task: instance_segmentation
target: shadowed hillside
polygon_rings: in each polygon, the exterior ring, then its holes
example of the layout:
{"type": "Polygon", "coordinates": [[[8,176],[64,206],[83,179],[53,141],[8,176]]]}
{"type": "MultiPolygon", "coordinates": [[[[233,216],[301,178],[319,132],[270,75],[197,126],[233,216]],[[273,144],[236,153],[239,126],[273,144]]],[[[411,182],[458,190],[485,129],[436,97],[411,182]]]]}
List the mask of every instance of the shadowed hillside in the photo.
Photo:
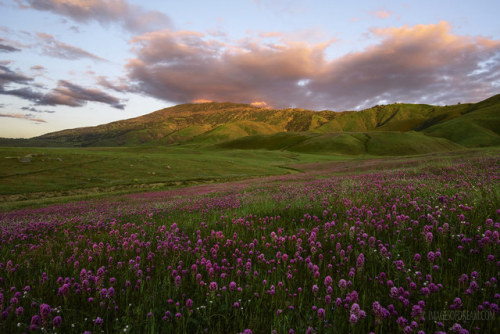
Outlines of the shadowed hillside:
{"type": "Polygon", "coordinates": [[[311,111],[302,109],[267,109],[244,104],[222,103],[185,104],[163,109],[143,116],[98,126],[59,131],[26,140],[1,140],[0,144],[7,146],[120,146],[186,144],[206,145],[213,144],[223,148],[248,149],[288,150],[302,152],[353,154],[395,155],[424,153],[459,149],[465,147],[479,147],[500,145],[500,94],[478,103],[447,106],[436,106],[421,104],[396,104],[377,106],[358,112],[311,111]]]}

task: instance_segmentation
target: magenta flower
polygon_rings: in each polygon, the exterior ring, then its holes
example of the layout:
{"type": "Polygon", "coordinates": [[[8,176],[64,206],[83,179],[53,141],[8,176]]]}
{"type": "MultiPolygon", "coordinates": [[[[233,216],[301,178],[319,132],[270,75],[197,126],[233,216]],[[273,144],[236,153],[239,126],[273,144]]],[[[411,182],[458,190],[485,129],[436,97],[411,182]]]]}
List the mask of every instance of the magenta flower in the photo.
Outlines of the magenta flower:
{"type": "Polygon", "coordinates": [[[214,291],[218,289],[218,284],[216,282],[212,281],[209,285],[209,289],[210,291],[214,291]]]}
{"type": "Polygon", "coordinates": [[[34,315],[31,319],[31,323],[30,323],[32,328],[36,329],[41,326],[42,322],[42,320],[39,315],[34,315]]]}
{"type": "Polygon", "coordinates": [[[186,307],[189,309],[191,309],[193,305],[193,301],[191,299],[187,299],[186,302],[186,307]]]}
{"type": "Polygon", "coordinates": [[[181,278],[180,276],[176,276],[174,280],[176,288],[177,287],[179,287],[181,283],[181,278]]]}
{"type": "Polygon", "coordinates": [[[364,263],[365,260],[364,255],[363,253],[360,253],[357,259],[356,263],[356,267],[359,269],[361,269],[363,267],[364,263]]]}
{"type": "Polygon", "coordinates": [[[41,304],[40,307],[40,313],[42,317],[43,320],[46,320],[50,314],[52,310],[52,308],[47,304],[41,304]]]}
{"type": "Polygon", "coordinates": [[[429,243],[431,243],[433,239],[433,235],[432,232],[428,232],[426,235],[426,241],[429,243]]]}
{"type": "Polygon", "coordinates": [[[333,280],[331,276],[326,276],[324,280],[324,283],[325,287],[329,287],[333,284],[333,280]]]}
{"type": "Polygon", "coordinates": [[[324,319],[325,315],[325,309],[321,308],[320,307],[317,311],[318,317],[322,320],[324,319]]]}
{"type": "Polygon", "coordinates": [[[62,318],[59,316],[55,316],[53,320],[53,325],[55,328],[59,328],[61,326],[62,322],[62,318]]]}
{"type": "Polygon", "coordinates": [[[24,314],[24,311],[23,307],[20,307],[16,308],[15,312],[16,316],[20,316],[24,314]]]}

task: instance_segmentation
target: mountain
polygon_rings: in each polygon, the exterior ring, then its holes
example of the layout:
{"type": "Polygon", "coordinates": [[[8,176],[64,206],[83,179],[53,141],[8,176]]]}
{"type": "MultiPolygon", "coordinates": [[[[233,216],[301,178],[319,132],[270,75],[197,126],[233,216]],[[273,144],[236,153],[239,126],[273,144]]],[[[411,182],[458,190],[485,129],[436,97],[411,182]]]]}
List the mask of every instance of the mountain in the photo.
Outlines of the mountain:
{"type": "Polygon", "coordinates": [[[26,140],[1,140],[0,145],[39,146],[121,146],[187,144],[209,145],[230,149],[278,149],[305,152],[326,152],[348,154],[362,154],[389,155],[412,154],[459,149],[466,147],[500,146],[500,94],[478,103],[437,106],[422,104],[394,104],[377,106],[361,111],[313,111],[301,109],[266,109],[245,104],[223,103],[185,104],[159,110],[143,116],[98,126],[59,131],[26,140]]]}

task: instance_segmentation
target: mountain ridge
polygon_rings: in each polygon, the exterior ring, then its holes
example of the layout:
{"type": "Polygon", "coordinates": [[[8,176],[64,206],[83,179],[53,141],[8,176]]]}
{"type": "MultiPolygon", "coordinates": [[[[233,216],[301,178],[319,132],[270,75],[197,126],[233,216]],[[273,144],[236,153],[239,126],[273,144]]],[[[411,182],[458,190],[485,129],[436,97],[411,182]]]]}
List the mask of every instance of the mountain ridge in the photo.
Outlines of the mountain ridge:
{"type": "Polygon", "coordinates": [[[190,103],[161,109],[145,115],[96,126],[63,130],[24,140],[13,140],[1,139],[0,143],[13,146],[16,142],[22,146],[122,146],[151,145],[194,144],[207,144],[230,148],[239,148],[238,144],[253,147],[257,149],[277,146],[265,144],[261,147],[250,145],[245,141],[252,140],[262,142],[273,139],[272,135],[283,134],[293,141],[299,137],[318,142],[320,139],[328,142],[330,147],[340,140],[354,143],[358,140],[356,136],[348,138],[353,132],[368,135],[373,132],[376,137],[381,139],[381,133],[392,133],[391,137],[402,137],[396,133],[405,134],[415,140],[428,141],[435,137],[440,146],[449,148],[495,146],[500,145],[500,93],[477,103],[468,103],[446,106],[398,103],[386,105],[379,105],[359,111],[314,111],[297,108],[277,109],[259,107],[246,104],[228,102],[190,103]]]}

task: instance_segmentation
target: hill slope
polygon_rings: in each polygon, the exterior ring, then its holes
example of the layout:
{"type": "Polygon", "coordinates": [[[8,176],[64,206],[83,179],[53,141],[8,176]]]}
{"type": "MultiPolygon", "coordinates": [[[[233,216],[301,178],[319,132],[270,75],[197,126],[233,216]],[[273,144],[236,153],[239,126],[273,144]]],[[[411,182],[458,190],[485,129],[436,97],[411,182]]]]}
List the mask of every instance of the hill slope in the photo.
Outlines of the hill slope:
{"type": "Polygon", "coordinates": [[[415,154],[471,147],[494,146],[500,145],[500,94],[478,103],[447,106],[436,106],[421,104],[396,104],[377,106],[358,112],[311,111],[300,109],[267,109],[244,104],[224,103],[185,104],[159,110],[143,116],[93,127],[64,130],[25,140],[10,141],[2,140],[0,144],[27,146],[117,146],[188,144],[214,144],[218,147],[238,149],[273,149],[307,152],[321,152],[349,154],[363,153],[381,155],[415,154]]]}

